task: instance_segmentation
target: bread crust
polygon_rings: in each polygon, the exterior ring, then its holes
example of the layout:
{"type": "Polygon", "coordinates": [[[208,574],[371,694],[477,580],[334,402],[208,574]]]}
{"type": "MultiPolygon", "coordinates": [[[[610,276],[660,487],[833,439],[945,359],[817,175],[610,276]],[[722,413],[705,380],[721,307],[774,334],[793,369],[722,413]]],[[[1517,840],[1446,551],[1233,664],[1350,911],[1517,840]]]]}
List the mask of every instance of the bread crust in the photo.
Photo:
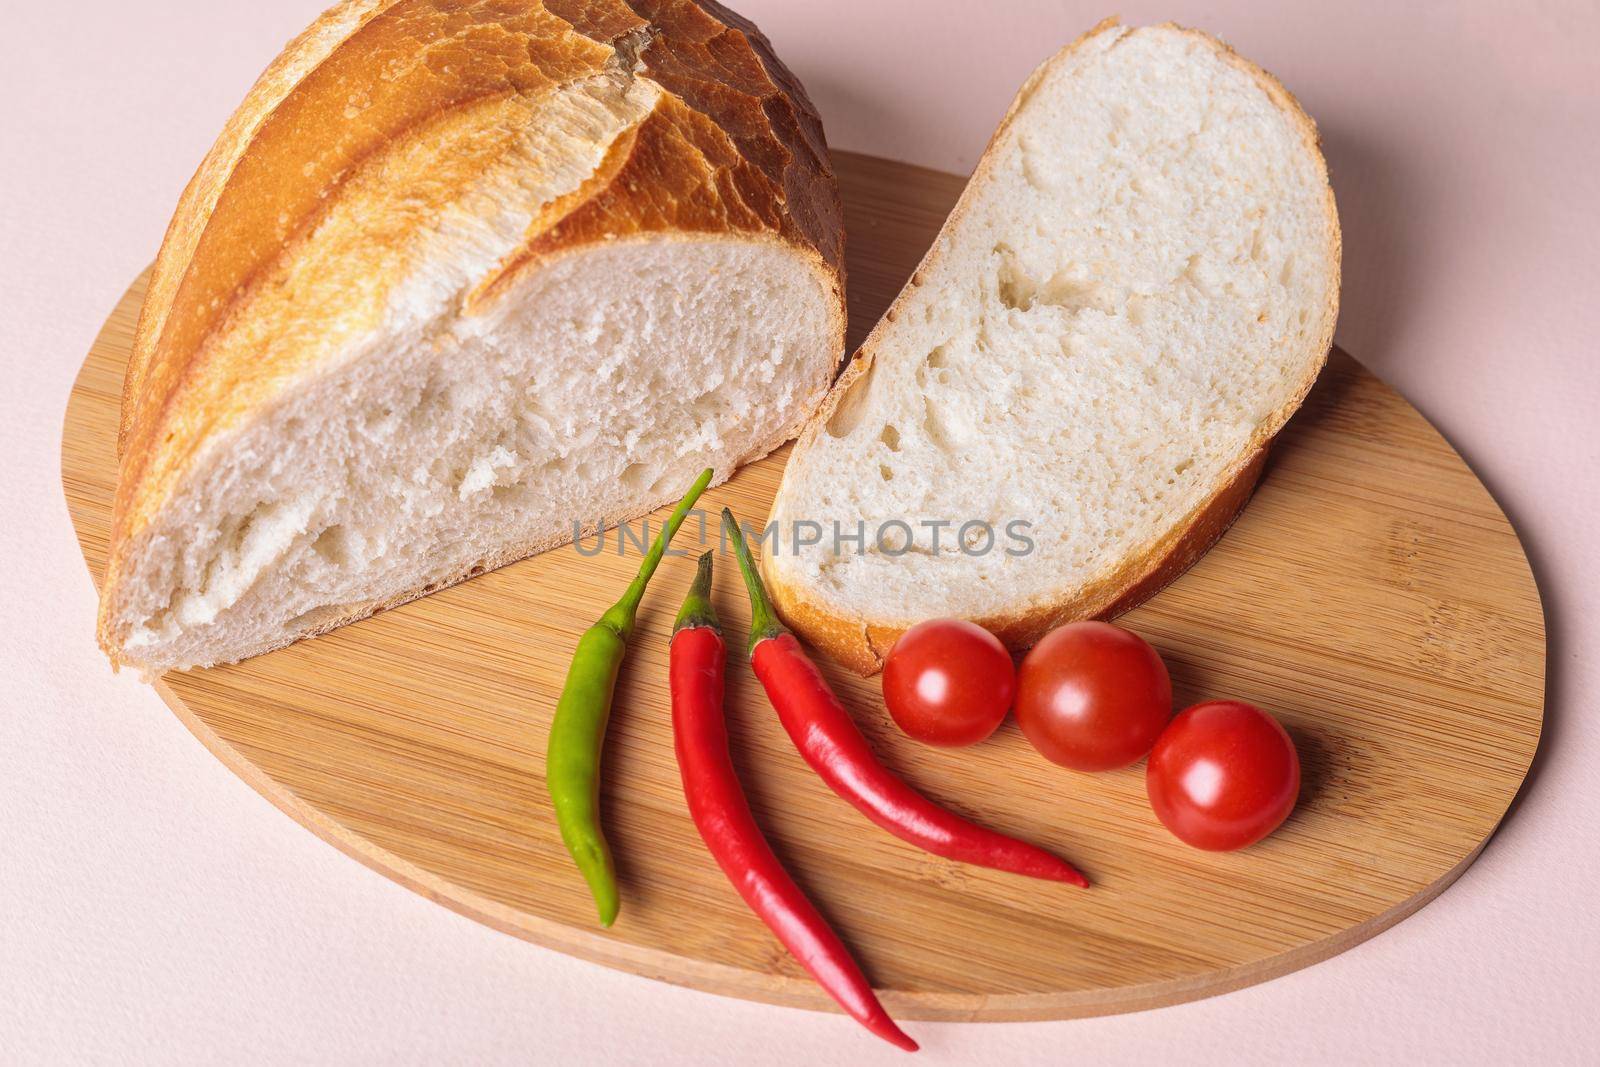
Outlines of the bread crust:
{"type": "MultiPolygon", "coordinates": [[[[1220,59],[1253,78],[1297,131],[1318,168],[1331,240],[1326,267],[1331,281],[1315,348],[1318,356],[1282,406],[1264,420],[1239,455],[1194,510],[1145,552],[1121,562],[1107,578],[1023,610],[973,618],[1016,651],[1025,650],[1052,628],[1076,619],[1110,619],[1150,598],[1194,564],[1232,524],[1258,482],[1270,442],[1303,402],[1326,362],[1337,320],[1342,242],[1336,205],[1315,123],[1280,81],[1210,34],[1168,22],[1156,28],[1179,32],[1211,48],[1220,59]]],[[[877,673],[898,637],[919,620],[860,618],[824,603],[802,585],[786,581],[778,568],[762,567],[776,609],[787,624],[807,642],[864,676],[877,673]]],[[[879,343],[944,249],[937,236],[909,281],[862,344],[799,439],[791,458],[809,447],[859,379],[871,371],[879,343]]],[[[1111,16],[1046,60],[1025,80],[981,156],[967,185],[940,232],[962,225],[975,190],[996,164],[997,146],[1046,73],[1090,42],[1109,33],[1120,38],[1133,32],[1111,16]]],[[[788,482],[785,478],[772,509],[779,511],[788,482]]]]}
{"type": "MultiPolygon", "coordinates": [[[[518,250],[475,286],[460,313],[479,313],[514,287],[515,277],[562,254],[605,241],[699,235],[782,242],[812,262],[838,302],[834,367],[844,350],[842,208],[820,121],[806,93],[754,26],[711,0],[343,0],[292,41],[252,88],[185,189],[157,258],[125,381],[119,441],[121,461],[98,636],[114,663],[121,659],[117,604],[124,573],[155,519],[223,432],[257,418],[288,383],[338,353],[309,344],[264,356],[253,339],[291,334],[362,336],[381,320],[348,294],[398,283],[408,265],[396,250],[446,207],[458,208],[474,179],[510,151],[509,114],[522,114],[577,84],[651,82],[650,110],[614,140],[600,165],[576,190],[541,208],[518,250]],[[336,223],[351,251],[290,301],[281,293],[305,282],[290,273],[311,232],[325,241],[336,223]],[[444,160],[425,156],[429,146],[448,140],[460,149],[444,160]],[[359,223],[337,223],[336,206],[361,205],[359,223]]],[[[554,546],[528,546],[515,559],[554,546]]],[[[487,217],[495,204],[471,207],[487,217]]]]}

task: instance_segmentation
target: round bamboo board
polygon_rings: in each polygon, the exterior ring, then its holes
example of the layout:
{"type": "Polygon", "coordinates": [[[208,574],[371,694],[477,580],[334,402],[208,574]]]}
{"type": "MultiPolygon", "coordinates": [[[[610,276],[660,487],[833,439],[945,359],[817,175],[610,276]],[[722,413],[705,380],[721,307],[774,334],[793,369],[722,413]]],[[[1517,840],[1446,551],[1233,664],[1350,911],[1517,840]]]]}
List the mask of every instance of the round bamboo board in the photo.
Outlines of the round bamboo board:
{"type": "MultiPolygon", "coordinates": [[[[987,1019],[1057,1018],[1140,1009],[1238,988],[1323,959],[1392,925],[1440,893],[1475,857],[1515,796],[1534,753],[1542,721],[1545,642],[1540,599],[1516,534],[1483,486],[1421,414],[1338,351],[1307,404],[1279,440],[1255,500],[1214,550],[1165,592],[1123,619],[1163,652],[1181,705],[1217,695],[1247,699],[1275,712],[1295,735],[1306,773],[1301,805],[1277,835],[1239,854],[1206,854],[1184,847],[1158,826],[1144,799],[1142,767],[1090,777],[1046,764],[1009,723],[991,740],[967,751],[932,750],[904,739],[885,718],[876,681],[827,670],[885,760],[930,795],[992,826],[1053,848],[1082,866],[1095,885],[1087,892],[952,864],[923,854],[876,830],[823,787],[800,761],[747,669],[730,667],[727,702],[737,765],[774,846],[860,957],[891,1010],[907,1018],[987,1019]]],[[[703,849],[684,807],[671,745],[665,677],[667,631],[693,567],[671,558],[654,581],[619,688],[605,758],[605,811],[625,896],[621,918],[610,932],[595,928],[591,900],[558,840],[541,779],[547,724],[577,634],[620,592],[638,559],[611,541],[598,557],[560,548],[311,641],[234,666],[167,675],[156,686],[176,714],[216,756],[285,811],[352,856],[439,902],[505,931],[593,961],[720,993],[818,1008],[832,1005],[744,907],[703,849]]],[[[840,152],[848,224],[852,344],[861,338],[915,265],[962,186],[961,178],[840,152]]],[[[88,356],[67,408],[63,461],[66,496],[91,573],[103,571],[114,481],[118,399],[144,278],[126,292],[88,356]]],[[[784,450],[740,473],[701,504],[763,518],[787,457],[784,450]]],[[[731,566],[723,565],[715,595],[735,648],[749,617],[731,566]]],[[[689,523],[677,546],[694,550],[700,532],[689,523]]]]}

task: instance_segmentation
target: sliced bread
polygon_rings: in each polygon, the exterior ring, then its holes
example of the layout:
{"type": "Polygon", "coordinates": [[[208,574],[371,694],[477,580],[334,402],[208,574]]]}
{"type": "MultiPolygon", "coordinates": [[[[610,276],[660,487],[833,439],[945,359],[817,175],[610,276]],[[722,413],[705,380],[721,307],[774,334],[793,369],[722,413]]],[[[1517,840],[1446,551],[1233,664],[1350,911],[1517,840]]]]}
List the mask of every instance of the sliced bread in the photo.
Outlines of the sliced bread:
{"type": "Polygon", "coordinates": [[[899,633],[921,619],[949,614],[974,619],[1020,649],[1065,620],[1115,615],[1157,591],[1203,553],[1242,507],[1259,474],[1266,445],[1300,404],[1324,363],[1334,330],[1339,292],[1340,228],[1314,125],[1280,83],[1209,35],[1169,25],[1132,29],[1106,22],[1046,62],[1025,83],[924,261],[854,359],[793,451],[774,505],[764,568],[780,613],[801,635],[864,674],[876,671],[899,633]]]}

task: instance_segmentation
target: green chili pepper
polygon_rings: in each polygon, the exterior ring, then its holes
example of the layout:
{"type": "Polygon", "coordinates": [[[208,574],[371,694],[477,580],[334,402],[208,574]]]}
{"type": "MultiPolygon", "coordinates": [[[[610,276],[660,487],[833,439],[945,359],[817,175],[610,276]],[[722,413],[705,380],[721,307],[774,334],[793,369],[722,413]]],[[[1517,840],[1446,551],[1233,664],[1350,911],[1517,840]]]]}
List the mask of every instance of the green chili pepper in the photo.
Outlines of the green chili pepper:
{"type": "Polygon", "coordinates": [[[604,928],[612,925],[620,908],[613,862],[599,820],[599,764],[615,684],[646,586],[678,529],[714,474],[709,468],[700,474],[658,535],[625,593],[579,640],[550,729],[546,766],[546,784],[553,803],[562,839],[590,887],[604,928]]]}

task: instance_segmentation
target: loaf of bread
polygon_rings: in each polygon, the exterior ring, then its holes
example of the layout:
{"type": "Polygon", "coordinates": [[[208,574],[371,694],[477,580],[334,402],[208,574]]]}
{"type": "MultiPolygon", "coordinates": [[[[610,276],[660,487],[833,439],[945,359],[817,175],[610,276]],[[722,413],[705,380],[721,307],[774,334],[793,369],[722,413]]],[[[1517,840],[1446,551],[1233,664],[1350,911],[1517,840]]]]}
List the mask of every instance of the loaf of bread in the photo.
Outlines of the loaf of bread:
{"type": "Polygon", "coordinates": [[[345,0],[293,41],[256,83],[183,193],[151,277],[124,393],[120,480],[99,622],[100,641],[113,660],[150,672],[238,660],[338,626],[673,501],[706,466],[722,477],[795,435],[823,397],[844,354],[840,204],[819,121],[803,90],[752,25],[707,0],[345,0]]]}
{"type": "Polygon", "coordinates": [[[874,672],[902,630],[924,618],[957,614],[979,622],[1019,649],[1065,620],[1116,615],[1159,590],[1208,549],[1242,506],[1259,475],[1266,446],[1302,401],[1326,360],[1337,313],[1341,233],[1314,125],[1280,83],[1209,36],[1172,26],[1127,29],[1108,21],[1052,58],[1027,79],[925,260],[847,369],[791,456],[773,511],[778,543],[768,545],[764,568],[779,611],[802,636],[863,673],[874,672]]]}

